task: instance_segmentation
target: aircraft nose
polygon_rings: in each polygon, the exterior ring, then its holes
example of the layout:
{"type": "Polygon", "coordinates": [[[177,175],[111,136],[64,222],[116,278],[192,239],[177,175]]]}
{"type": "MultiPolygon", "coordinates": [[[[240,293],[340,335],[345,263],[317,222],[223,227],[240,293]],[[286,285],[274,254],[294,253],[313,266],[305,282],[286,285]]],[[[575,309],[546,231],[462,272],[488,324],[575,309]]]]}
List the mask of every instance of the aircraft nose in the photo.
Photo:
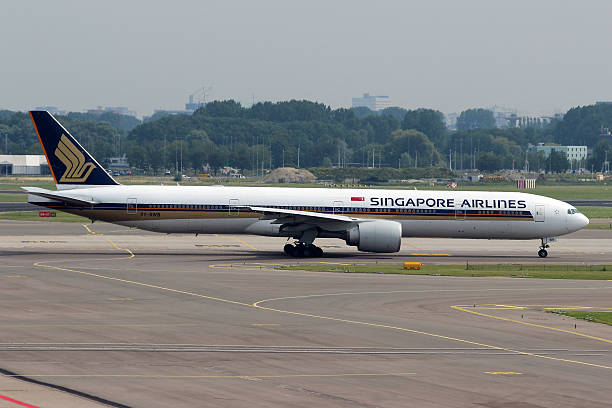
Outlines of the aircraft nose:
{"type": "Polygon", "coordinates": [[[587,217],[583,214],[579,214],[580,216],[580,229],[584,228],[589,225],[590,221],[589,221],[588,217],[587,217]]]}
{"type": "Polygon", "coordinates": [[[584,214],[578,213],[576,214],[568,215],[567,220],[567,228],[570,232],[574,232],[583,229],[589,224],[589,220],[584,214]]]}

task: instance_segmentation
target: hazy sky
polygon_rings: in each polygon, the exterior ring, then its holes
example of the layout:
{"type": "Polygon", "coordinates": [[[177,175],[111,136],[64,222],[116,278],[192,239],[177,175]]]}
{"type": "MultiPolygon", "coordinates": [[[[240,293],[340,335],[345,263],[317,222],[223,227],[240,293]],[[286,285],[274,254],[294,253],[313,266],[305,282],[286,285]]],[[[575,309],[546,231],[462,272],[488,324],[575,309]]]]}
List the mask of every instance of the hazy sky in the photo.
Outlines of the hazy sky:
{"type": "Polygon", "coordinates": [[[160,108],[181,109],[191,92],[202,86],[212,86],[212,99],[236,99],[248,105],[253,97],[257,100],[310,99],[336,107],[350,106],[352,97],[365,93],[390,95],[393,104],[407,108],[432,107],[447,113],[473,107],[506,106],[524,111],[545,112],[565,111],[571,106],[590,104],[597,100],[612,100],[612,0],[498,0],[348,1],[331,0],[169,1],[25,1],[5,0],[0,10],[0,108],[24,110],[35,106],[50,105],[77,111],[102,105],[127,106],[145,116],[160,108]]]}

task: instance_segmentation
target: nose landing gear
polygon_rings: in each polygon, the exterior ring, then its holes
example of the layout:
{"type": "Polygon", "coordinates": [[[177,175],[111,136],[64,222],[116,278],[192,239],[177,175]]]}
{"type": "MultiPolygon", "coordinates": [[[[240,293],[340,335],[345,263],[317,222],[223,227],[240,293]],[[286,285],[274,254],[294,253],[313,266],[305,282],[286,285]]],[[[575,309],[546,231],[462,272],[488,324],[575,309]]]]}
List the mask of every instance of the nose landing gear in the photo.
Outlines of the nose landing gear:
{"type": "Polygon", "coordinates": [[[549,241],[545,238],[542,238],[541,240],[541,244],[540,249],[538,252],[538,256],[542,258],[543,258],[547,257],[548,253],[546,249],[550,247],[547,242],[549,241]]]}

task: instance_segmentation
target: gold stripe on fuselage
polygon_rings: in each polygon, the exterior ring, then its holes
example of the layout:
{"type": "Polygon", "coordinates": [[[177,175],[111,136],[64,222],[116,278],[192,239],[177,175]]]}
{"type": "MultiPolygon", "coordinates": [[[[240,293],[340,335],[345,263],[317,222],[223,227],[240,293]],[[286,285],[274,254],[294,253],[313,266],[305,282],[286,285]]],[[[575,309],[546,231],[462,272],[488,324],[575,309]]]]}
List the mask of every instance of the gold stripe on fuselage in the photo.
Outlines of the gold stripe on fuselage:
{"type": "MultiPolygon", "coordinates": [[[[249,211],[230,212],[226,209],[175,210],[154,208],[140,208],[133,214],[128,214],[125,208],[121,209],[114,207],[103,208],[103,206],[94,209],[87,207],[69,207],[60,210],[67,212],[102,221],[133,221],[187,219],[212,219],[261,218],[263,214],[249,211]]],[[[339,215],[344,215],[367,219],[378,219],[436,221],[527,221],[533,221],[532,216],[503,214],[497,215],[479,215],[457,218],[453,215],[427,215],[415,213],[409,214],[347,212],[339,215]]],[[[332,214],[322,212],[312,214],[332,214]]]]}

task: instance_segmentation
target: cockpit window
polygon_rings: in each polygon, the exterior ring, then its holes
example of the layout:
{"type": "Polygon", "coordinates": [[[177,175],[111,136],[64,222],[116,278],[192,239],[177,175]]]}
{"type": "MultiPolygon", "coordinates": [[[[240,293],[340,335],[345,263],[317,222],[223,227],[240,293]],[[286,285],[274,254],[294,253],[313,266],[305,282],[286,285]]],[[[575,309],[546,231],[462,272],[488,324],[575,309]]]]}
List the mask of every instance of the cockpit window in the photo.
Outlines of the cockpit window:
{"type": "Polygon", "coordinates": [[[580,213],[577,209],[573,208],[571,208],[567,210],[567,213],[570,214],[576,214],[580,213]]]}

